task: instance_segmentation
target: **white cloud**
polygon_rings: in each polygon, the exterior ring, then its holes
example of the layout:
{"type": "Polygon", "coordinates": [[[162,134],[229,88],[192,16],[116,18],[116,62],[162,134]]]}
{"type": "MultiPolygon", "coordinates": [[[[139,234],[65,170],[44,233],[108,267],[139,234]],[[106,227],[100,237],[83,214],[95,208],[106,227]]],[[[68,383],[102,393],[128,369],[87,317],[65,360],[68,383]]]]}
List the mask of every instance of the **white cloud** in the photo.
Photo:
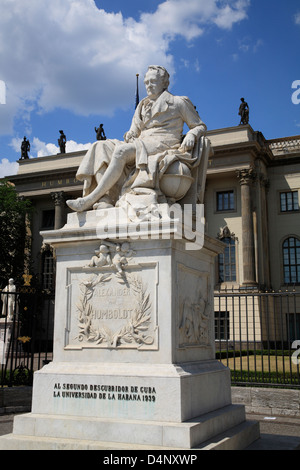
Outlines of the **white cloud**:
{"type": "Polygon", "coordinates": [[[21,145],[22,139],[20,138],[13,138],[10,144],[9,145],[17,152],[21,153],[21,145]]]}
{"type": "Polygon", "coordinates": [[[2,80],[0,80],[0,104],[5,105],[6,103],[6,86],[4,81],[2,80]]]}
{"type": "Polygon", "coordinates": [[[215,0],[167,0],[159,5],[156,13],[145,13],[141,15],[141,23],[145,25],[148,29],[148,33],[160,37],[164,37],[169,40],[178,35],[183,36],[186,40],[191,40],[202,35],[207,25],[214,24],[223,29],[231,29],[234,23],[241,21],[247,17],[246,11],[250,4],[250,0],[227,1],[225,7],[223,1],[215,0]]]}
{"type": "MultiPolygon", "coordinates": [[[[29,154],[29,158],[43,157],[53,155],[60,153],[59,146],[52,143],[48,143],[41,141],[38,137],[33,137],[29,154]]],[[[78,143],[72,140],[68,140],[66,144],[66,152],[69,153],[83,150],[87,150],[91,145],[91,143],[78,143]]],[[[18,138],[12,138],[10,145],[15,151],[21,155],[21,147],[22,139],[18,138]]]]}
{"type": "Polygon", "coordinates": [[[259,39],[258,39],[254,45],[253,48],[253,52],[256,53],[260,47],[262,47],[264,44],[263,40],[259,39]]]}
{"type": "Polygon", "coordinates": [[[299,25],[300,25],[300,12],[298,12],[295,16],[295,23],[299,25]]]}
{"type": "Polygon", "coordinates": [[[66,142],[66,151],[69,152],[74,152],[78,151],[87,150],[91,147],[92,143],[85,143],[87,144],[78,143],[72,140],[66,142]]]}
{"type": "MultiPolygon", "coordinates": [[[[31,148],[30,156],[34,158],[37,157],[41,157],[58,154],[60,151],[59,147],[52,143],[46,143],[35,137],[34,136],[33,141],[31,148]]],[[[91,145],[91,143],[81,144],[83,143],[78,143],[72,140],[66,142],[66,152],[69,153],[78,151],[83,150],[87,150],[91,145]]]]}
{"type": "Polygon", "coordinates": [[[223,7],[218,8],[218,10],[215,15],[214,22],[218,27],[225,29],[231,29],[234,24],[243,20],[247,17],[247,9],[250,5],[250,0],[240,0],[233,2],[229,2],[223,7]]]}
{"type": "Polygon", "coordinates": [[[52,143],[46,143],[35,137],[34,136],[33,141],[33,142],[31,146],[30,157],[34,158],[37,157],[42,157],[52,155],[59,153],[59,147],[52,143]]]}
{"type": "Polygon", "coordinates": [[[189,60],[185,59],[181,59],[180,61],[182,69],[183,68],[188,69],[192,69],[196,71],[198,74],[201,70],[201,67],[198,59],[195,60],[194,63],[191,64],[189,60]]]}
{"type": "Polygon", "coordinates": [[[239,40],[239,50],[243,52],[251,52],[256,53],[258,49],[264,45],[264,44],[263,40],[259,38],[254,42],[254,40],[250,37],[245,37],[239,40]]]}
{"type": "Polygon", "coordinates": [[[14,117],[23,118],[28,124],[28,116],[33,109],[43,113],[59,107],[81,115],[100,114],[112,115],[118,108],[124,108],[131,105],[135,89],[135,73],[143,74],[149,64],[154,63],[166,66],[170,72],[174,72],[173,58],[170,54],[170,42],[178,35],[190,41],[202,35],[208,25],[213,24],[222,29],[230,29],[234,23],[245,19],[250,0],[227,0],[225,7],[223,0],[170,0],[162,1],[154,13],[142,13],[138,22],[132,18],[125,19],[121,13],[109,13],[97,8],[93,0],[1,0],[0,33],[0,47],[1,79],[6,83],[6,104],[0,108],[0,133],[7,133],[12,130],[14,117]]]}
{"type": "MultiPolygon", "coordinates": [[[[264,45],[264,41],[259,38],[254,42],[252,38],[250,37],[244,37],[238,41],[238,50],[242,53],[257,53],[258,49],[264,45]]],[[[239,54],[235,52],[232,56],[233,60],[236,61],[239,59],[239,54]]]]}
{"type": "Polygon", "coordinates": [[[7,176],[11,176],[16,174],[18,170],[18,163],[16,162],[10,162],[8,159],[4,158],[0,162],[0,178],[3,178],[7,176]]]}

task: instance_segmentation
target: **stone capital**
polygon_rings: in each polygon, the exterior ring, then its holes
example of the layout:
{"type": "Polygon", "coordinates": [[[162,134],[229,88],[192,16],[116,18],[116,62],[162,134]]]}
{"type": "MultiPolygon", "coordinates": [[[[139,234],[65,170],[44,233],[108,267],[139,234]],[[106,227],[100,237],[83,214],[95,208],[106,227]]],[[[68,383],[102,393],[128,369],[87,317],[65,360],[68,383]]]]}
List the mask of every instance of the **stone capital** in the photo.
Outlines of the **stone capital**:
{"type": "Polygon", "coordinates": [[[57,205],[61,205],[65,203],[65,195],[64,191],[57,191],[59,192],[54,192],[50,193],[50,195],[56,206],[57,205]]]}
{"type": "Polygon", "coordinates": [[[244,168],[246,169],[239,170],[236,172],[240,183],[240,185],[248,185],[252,183],[255,179],[256,178],[256,174],[253,168],[244,168]]]}

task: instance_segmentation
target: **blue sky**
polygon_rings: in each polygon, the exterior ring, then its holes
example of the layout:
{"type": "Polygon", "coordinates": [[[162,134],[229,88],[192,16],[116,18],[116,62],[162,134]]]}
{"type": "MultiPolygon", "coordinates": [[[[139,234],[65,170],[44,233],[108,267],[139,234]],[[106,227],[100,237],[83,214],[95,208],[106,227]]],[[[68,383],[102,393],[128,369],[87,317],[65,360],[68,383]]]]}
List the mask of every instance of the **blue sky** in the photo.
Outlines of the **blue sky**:
{"type": "Polygon", "coordinates": [[[170,92],[188,96],[194,103],[201,117],[210,129],[239,125],[238,109],[241,97],[245,97],[250,107],[250,124],[268,139],[300,134],[300,103],[300,92],[292,88],[293,83],[300,80],[300,0],[273,1],[269,0],[146,0],[0,0],[1,13],[0,22],[0,128],[0,177],[16,173],[21,141],[25,134],[31,143],[31,158],[58,153],[59,130],[63,129],[67,137],[67,151],[79,150],[88,147],[95,139],[94,127],[103,122],[107,137],[121,139],[130,126],[135,100],[136,73],[140,74],[140,99],[144,96],[143,76],[149,64],[165,65],[171,75],[170,92]],[[293,92],[297,99],[292,102],[293,92]]]}

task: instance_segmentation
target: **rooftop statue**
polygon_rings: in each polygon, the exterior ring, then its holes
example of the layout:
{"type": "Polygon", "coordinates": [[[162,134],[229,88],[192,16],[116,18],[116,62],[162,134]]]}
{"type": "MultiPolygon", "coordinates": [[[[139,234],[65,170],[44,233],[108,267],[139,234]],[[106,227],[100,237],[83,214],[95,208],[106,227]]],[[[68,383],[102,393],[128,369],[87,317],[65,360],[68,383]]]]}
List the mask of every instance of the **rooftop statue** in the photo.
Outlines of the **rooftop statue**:
{"type": "Polygon", "coordinates": [[[123,199],[133,196],[142,196],[148,202],[172,202],[182,199],[187,193],[194,181],[192,175],[193,169],[199,166],[204,147],[208,141],[203,137],[206,132],[206,128],[194,106],[187,97],[175,96],[168,91],[169,81],[169,74],[165,68],[160,66],[149,66],[144,79],[147,97],[140,101],[135,111],[130,129],[124,136],[124,141],[112,140],[97,141],[88,150],[81,163],[76,175],[77,179],[84,182],[83,196],[75,200],[68,200],[67,204],[72,210],[80,212],[92,209],[120,206],[123,199]],[[185,122],[190,129],[183,139],[183,127],[185,122]]]}
{"type": "Polygon", "coordinates": [[[98,141],[101,140],[106,140],[106,136],[104,131],[103,124],[99,124],[101,125],[97,128],[95,127],[96,136],[98,141]]]}
{"type": "Polygon", "coordinates": [[[30,144],[29,139],[28,141],[25,135],[24,138],[21,144],[21,159],[27,159],[29,158],[28,154],[30,151],[30,144]]]}
{"type": "Polygon", "coordinates": [[[237,113],[241,116],[240,125],[244,125],[249,123],[249,107],[247,102],[245,102],[244,98],[241,98],[241,103],[239,109],[239,113],[237,113]]]}
{"type": "Polygon", "coordinates": [[[63,130],[59,130],[60,134],[61,134],[58,140],[58,142],[60,149],[60,153],[66,153],[66,137],[63,130]]]}

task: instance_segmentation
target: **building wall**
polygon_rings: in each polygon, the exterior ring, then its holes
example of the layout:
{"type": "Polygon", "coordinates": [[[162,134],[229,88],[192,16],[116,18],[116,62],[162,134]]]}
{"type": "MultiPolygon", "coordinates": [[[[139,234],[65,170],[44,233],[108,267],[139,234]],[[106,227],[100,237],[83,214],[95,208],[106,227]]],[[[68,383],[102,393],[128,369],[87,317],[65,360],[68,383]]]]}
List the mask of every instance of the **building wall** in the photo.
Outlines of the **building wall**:
{"type": "Polygon", "coordinates": [[[243,270],[239,268],[243,264],[242,253],[243,253],[242,234],[241,205],[241,195],[240,186],[236,175],[226,175],[226,172],[219,175],[208,175],[206,186],[205,199],[204,203],[206,224],[207,233],[212,237],[217,238],[221,228],[227,226],[236,239],[237,282],[233,283],[231,282],[227,283],[227,288],[237,288],[243,281],[243,270]],[[223,212],[217,211],[217,192],[231,190],[234,191],[235,210],[221,211],[223,212]]]}
{"type": "Polygon", "coordinates": [[[281,212],[280,207],[280,192],[294,190],[298,191],[298,199],[300,202],[300,165],[299,164],[281,165],[269,169],[270,187],[268,195],[268,201],[269,213],[268,221],[270,252],[270,268],[272,275],[272,287],[276,290],[284,288],[282,249],[283,242],[289,235],[298,237],[300,241],[300,212],[281,212]]]}

